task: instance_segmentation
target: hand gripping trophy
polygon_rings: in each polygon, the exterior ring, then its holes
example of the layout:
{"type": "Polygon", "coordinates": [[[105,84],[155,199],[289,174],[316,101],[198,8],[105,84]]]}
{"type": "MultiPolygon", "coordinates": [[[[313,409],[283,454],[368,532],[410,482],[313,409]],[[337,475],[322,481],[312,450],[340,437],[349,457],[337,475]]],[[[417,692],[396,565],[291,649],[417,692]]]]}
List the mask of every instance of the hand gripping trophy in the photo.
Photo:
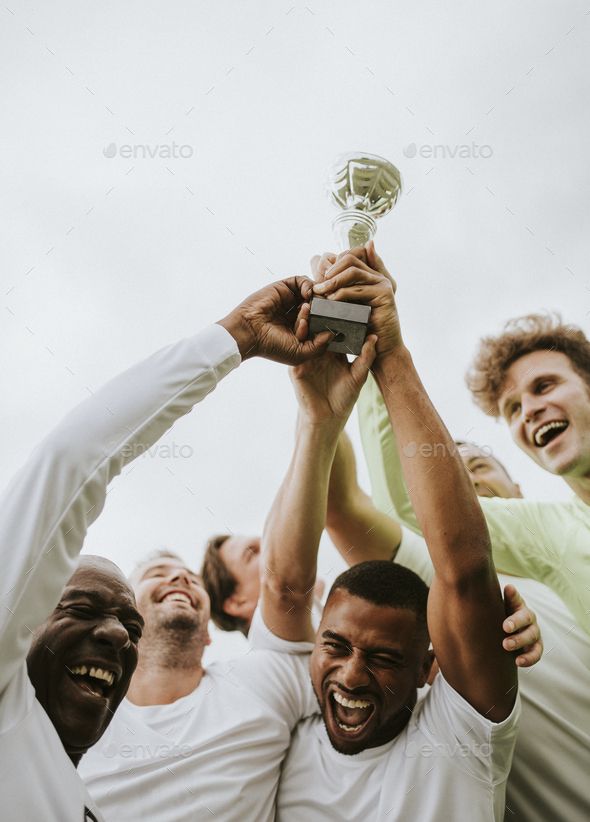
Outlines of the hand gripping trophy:
{"type": "MultiPolygon", "coordinates": [[[[374,237],[376,230],[376,220],[386,214],[394,207],[401,192],[401,177],[397,168],[385,159],[376,155],[356,152],[339,156],[330,172],[327,187],[330,198],[341,210],[333,222],[333,229],[341,251],[363,245],[374,237]]],[[[365,338],[370,312],[369,306],[331,300],[314,297],[311,304],[309,332],[311,337],[320,331],[327,329],[337,334],[329,346],[330,351],[359,355],[365,338]]]]}

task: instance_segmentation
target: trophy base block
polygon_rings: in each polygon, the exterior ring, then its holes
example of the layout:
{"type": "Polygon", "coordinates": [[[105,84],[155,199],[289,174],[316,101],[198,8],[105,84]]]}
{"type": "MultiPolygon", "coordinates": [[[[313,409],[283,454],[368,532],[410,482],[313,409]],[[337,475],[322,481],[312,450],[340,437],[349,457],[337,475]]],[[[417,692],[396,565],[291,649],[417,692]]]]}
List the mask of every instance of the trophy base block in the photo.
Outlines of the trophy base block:
{"type": "Polygon", "coordinates": [[[314,297],[312,300],[309,318],[309,338],[313,338],[319,332],[329,330],[336,335],[328,347],[329,351],[354,355],[359,355],[366,337],[371,308],[369,306],[314,297]]]}

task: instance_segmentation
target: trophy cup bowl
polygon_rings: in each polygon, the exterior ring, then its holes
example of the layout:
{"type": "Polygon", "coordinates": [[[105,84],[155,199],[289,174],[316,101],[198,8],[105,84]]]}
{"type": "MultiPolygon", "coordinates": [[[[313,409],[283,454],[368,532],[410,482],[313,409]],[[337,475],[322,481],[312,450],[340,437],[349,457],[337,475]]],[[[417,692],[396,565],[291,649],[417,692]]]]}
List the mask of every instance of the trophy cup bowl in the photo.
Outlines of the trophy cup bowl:
{"type": "Polygon", "coordinates": [[[395,205],[401,191],[401,175],[397,168],[387,160],[379,156],[359,152],[341,155],[336,161],[330,171],[327,184],[328,193],[331,199],[341,210],[332,223],[341,251],[364,244],[374,237],[376,230],[376,220],[388,213],[395,205]]]}
{"type": "MultiPolygon", "coordinates": [[[[332,226],[337,239],[340,251],[363,245],[374,237],[376,230],[376,220],[388,213],[396,203],[402,188],[400,171],[393,165],[381,156],[358,152],[341,155],[336,161],[329,172],[327,187],[330,198],[341,210],[334,220],[332,226]]],[[[314,297],[311,304],[309,332],[311,336],[323,330],[331,330],[336,336],[327,348],[331,351],[359,355],[365,338],[371,307],[314,297]]]]}

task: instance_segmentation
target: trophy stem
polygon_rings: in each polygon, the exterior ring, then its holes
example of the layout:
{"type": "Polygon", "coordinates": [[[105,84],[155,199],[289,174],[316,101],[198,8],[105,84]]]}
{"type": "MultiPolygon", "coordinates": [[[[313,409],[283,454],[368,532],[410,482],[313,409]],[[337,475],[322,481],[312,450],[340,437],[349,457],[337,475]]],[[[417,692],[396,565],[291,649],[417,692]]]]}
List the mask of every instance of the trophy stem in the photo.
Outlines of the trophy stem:
{"type": "Polygon", "coordinates": [[[376,222],[368,213],[355,209],[348,208],[339,213],[332,223],[332,227],[338,241],[340,250],[344,250],[363,245],[374,237],[376,230],[376,222]]]}

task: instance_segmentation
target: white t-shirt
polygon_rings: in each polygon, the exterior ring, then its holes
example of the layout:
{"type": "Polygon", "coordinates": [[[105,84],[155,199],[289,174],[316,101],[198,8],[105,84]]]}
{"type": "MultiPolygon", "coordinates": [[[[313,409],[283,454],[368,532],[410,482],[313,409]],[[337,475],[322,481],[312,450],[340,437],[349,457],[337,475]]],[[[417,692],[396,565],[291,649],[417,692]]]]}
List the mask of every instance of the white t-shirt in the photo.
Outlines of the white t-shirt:
{"type": "MultiPolygon", "coordinates": [[[[575,620],[560,598],[545,585],[530,579],[498,574],[502,586],[510,583],[516,586],[529,606],[536,612],[545,647],[542,659],[533,667],[519,670],[519,686],[522,703],[522,713],[506,797],[506,819],[512,822],[545,822],[559,820],[570,822],[588,822],[590,816],[590,638],[575,620]]],[[[404,528],[402,541],[395,561],[415,571],[430,585],[433,571],[423,538],[404,528]]]]}
{"type": "Polygon", "coordinates": [[[65,751],[57,733],[37,698],[27,673],[26,660],[33,631],[42,624],[56,606],[67,581],[75,569],[86,531],[103,509],[108,483],[137,455],[149,448],[180,416],[188,412],[241,360],[236,343],[223,327],[216,325],[186,340],[167,347],[108,383],[78,407],[37,447],[0,499],[0,566],[2,570],[0,609],[0,815],[3,822],[82,822],[102,819],[65,751]]]}
{"type": "MultiPolygon", "coordinates": [[[[372,820],[436,822],[461,822],[468,820],[503,820],[505,789],[515,743],[520,707],[518,696],[510,716],[501,723],[493,723],[481,715],[454,690],[439,673],[434,684],[419,700],[405,729],[388,744],[350,756],[339,754],[331,745],[321,716],[316,714],[298,724],[283,768],[277,799],[277,819],[287,822],[334,820],[368,822],[372,820]]],[[[274,636],[264,624],[260,615],[256,615],[248,638],[255,648],[273,648],[299,663],[302,650],[311,651],[311,643],[289,643],[274,636]]],[[[300,687],[294,666],[290,686],[295,689],[300,687]]],[[[308,692],[313,692],[309,678],[306,685],[308,692]]]]}
{"type": "Polygon", "coordinates": [[[162,822],[188,822],[205,819],[265,822],[274,819],[274,806],[281,765],[289,745],[291,733],[300,718],[317,711],[317,702],[307,689],[308,672],[306,655],[291,659],[271,651],[247,651],[244,656],[231,662],[216,662],[208,667],[200,684],[192,693],[168,705],[141,707],[124,700],[101,741],[82,759],[79,770],[91,794],[99,805],[108,822],[135,822],[141,819],[162,822]]]}

